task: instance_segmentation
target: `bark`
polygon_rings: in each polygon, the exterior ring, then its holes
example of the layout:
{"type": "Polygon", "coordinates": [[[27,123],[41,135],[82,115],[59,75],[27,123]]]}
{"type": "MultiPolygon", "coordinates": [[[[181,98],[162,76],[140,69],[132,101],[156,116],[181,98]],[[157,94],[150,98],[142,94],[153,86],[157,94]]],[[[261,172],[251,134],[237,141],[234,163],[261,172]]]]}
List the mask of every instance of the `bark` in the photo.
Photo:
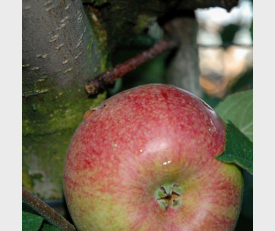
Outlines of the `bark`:
{"type": "Polygon", "coordinates": [[[104,94],[99,95],[95,98],[88,98],[84,88],[86,81],[93,76],[105,70],[106,59],[102,43],[96,36],[97,27],[91,27],[85,13],[81,1],[45,1],[23,0],[23,90],[23,186],[43,199],[53,199],[62,198],[62,169],[67,147],[76,128],[83,118],[84,113],[101,102],[104,98],[104,94]]]}

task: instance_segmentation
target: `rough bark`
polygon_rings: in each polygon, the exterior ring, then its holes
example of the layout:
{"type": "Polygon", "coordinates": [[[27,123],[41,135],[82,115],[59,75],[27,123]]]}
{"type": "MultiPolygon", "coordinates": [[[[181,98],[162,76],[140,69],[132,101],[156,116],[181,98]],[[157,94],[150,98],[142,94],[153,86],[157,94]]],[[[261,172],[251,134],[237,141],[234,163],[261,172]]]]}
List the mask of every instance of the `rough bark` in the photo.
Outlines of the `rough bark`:
{"type": "Polygon", "coordinates": [[[23,186],[35,193],[41,198],[46,199],[62,198],[62,169],[67,147],[75,129],[81,121],[85,112],[96,105],[105,98],[103,93],[95,98],[88,98],[84,86],[87,80],[105,69],[106,58],[102,48],[102,44],[96,36],[96,27],[91,27],[85,14],[81,1],[45,1],[23,0],[23,90],[23,186]]]}

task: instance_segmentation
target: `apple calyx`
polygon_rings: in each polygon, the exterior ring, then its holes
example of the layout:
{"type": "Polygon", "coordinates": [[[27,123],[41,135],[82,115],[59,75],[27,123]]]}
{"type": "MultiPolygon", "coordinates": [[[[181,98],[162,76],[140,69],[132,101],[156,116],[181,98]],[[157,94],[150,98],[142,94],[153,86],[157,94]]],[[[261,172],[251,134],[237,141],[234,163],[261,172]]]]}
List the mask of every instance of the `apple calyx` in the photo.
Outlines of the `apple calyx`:
{"type": "Polygon", "coordinates": [[[181,196],[183,192],[183,188],[177,183],[168,183],[159,187],[156,192],[156,200],[159,205],[163,210],[167,210],[169,207],[174,209],[178,208],[183,205],[182,204],[181,200],[181,196]]]}

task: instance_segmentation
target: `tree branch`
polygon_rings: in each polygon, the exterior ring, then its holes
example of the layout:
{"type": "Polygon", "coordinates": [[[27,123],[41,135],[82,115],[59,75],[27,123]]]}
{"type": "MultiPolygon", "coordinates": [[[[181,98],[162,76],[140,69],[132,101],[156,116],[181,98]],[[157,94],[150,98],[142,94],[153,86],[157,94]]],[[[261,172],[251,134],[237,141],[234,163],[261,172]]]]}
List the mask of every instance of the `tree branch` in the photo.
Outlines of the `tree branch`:
{"type": "Polygon", "coordinates": [[[92,80],[88,82],[85,86],[86,92],[90,95],[98,93],[98,91],[102,89],[107,85],[114,83],[117,79],[121,77],[130,71],[136,68],[145,62],[146,62],[152,59],[166,51],[176,47],[176,43],[172,41],[160,41],[147,50],[127,61],[122,64],[118,65],[114,68],[106,72],[101,73],[92,80]]]}
{"type": "Polygon", "coordinates": [[[62,230],[65,231],[76,231],[75,227],[53,209],[36,197],[31,193],[23,187],[22,188],[22,199],[23,201],[37,212],[50,223],[56,226],[62,230]]]}

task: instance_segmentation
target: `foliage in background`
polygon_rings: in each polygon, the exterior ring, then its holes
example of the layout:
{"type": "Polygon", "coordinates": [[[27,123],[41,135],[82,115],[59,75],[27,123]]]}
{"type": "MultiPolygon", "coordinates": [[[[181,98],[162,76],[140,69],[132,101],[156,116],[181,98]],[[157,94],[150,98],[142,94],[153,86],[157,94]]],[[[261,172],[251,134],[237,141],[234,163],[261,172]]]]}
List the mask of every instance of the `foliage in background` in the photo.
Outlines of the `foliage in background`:
{"type": "Polygon", "coordinates": [[[240,92],[230,95],[222,102],[215,108],[215,110],[226,123],[229,120],[246,136],[248,137],[250,141],[253,141],[253,90],[248,90],[250,91],[246,91],[240,92]]]}

